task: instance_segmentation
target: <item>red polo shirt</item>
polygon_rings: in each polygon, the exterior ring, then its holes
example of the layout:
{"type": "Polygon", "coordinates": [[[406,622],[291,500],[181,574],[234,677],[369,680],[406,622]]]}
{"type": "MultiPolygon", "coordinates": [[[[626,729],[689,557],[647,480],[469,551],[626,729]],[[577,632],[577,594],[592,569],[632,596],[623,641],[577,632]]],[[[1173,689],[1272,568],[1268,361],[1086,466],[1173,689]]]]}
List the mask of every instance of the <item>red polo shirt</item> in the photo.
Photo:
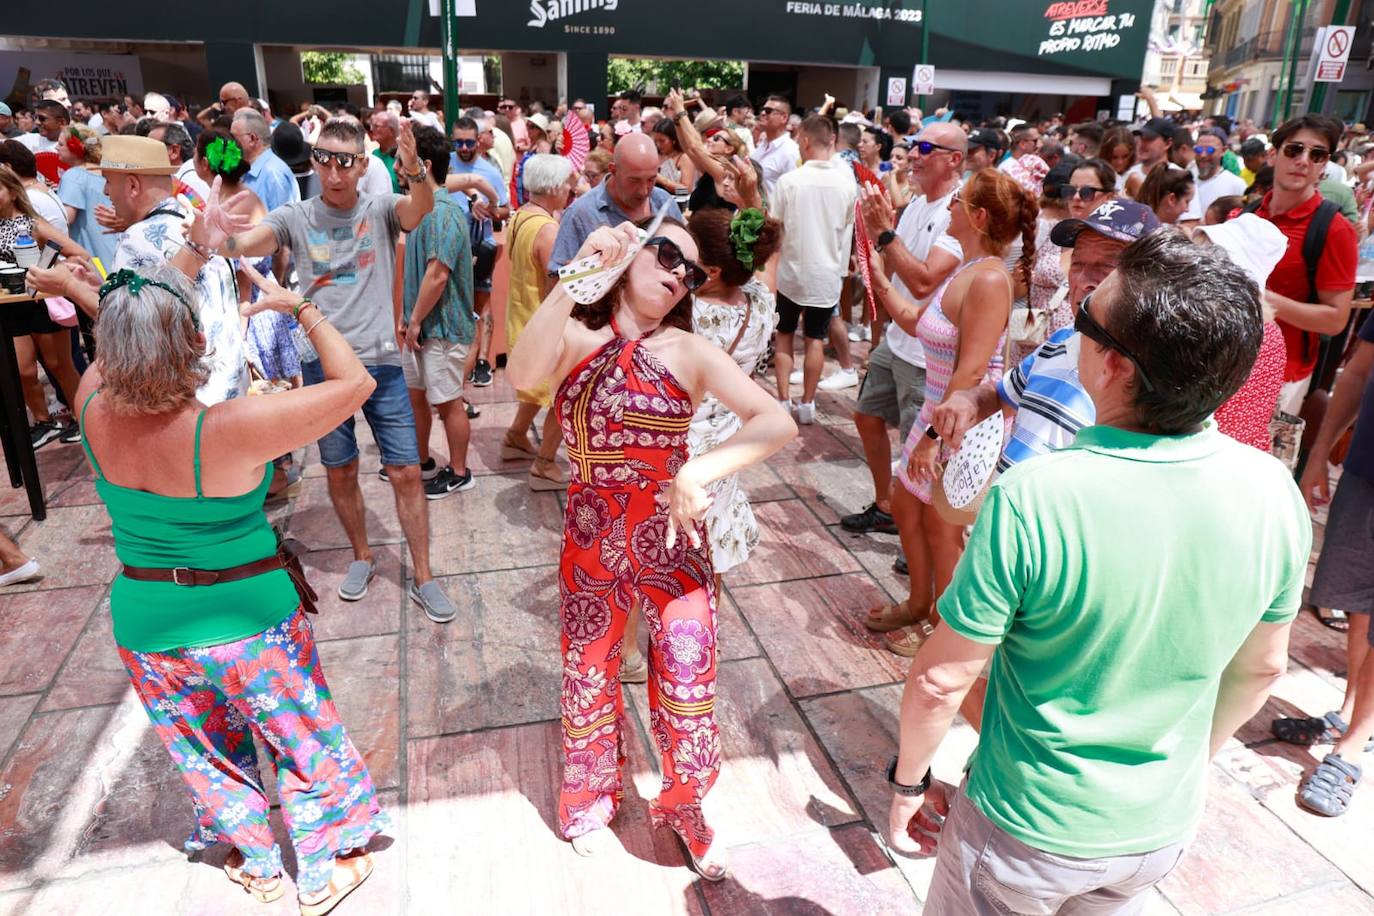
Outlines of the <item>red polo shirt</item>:
{"type": "MultiPolygon", "coordinates": [[[[1324,198],[1315,192],[1309,200],[1278,217],[1269,214],[1271,192],[1265,196],[1257,214],[1275,224],[1289,240],[1286,252],[1269,276],[1266,288],[1299,302],[1311,302],[1307,267],[1302,255],[1303,241],[1313,217],[1324,198]]],[[[1358,245],[1356,232],[1347,219],[1338,215],[1332,220],[1316,271],[1316,289],[1323,292],[1341,292],[1354,289],[1358,259],[1358,245]]],[[[1279,324],[1284,336],[1287,355],[1283,378],[1285,382],[1301,380],[1311,374],[1317,361],[1319,335],[1292,326],[1281,320],[1279,324]],[[1308,341],[1304,350],[1304,337],[1308,341]]]]}

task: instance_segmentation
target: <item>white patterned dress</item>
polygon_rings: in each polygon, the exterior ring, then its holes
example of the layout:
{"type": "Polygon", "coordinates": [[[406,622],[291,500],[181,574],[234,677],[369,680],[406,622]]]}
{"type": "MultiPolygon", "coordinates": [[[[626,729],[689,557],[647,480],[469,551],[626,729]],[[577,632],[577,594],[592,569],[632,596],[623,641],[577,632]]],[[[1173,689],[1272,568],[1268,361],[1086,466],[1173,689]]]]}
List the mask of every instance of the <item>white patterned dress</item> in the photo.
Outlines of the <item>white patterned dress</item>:
{"type": "MultiPolygon", "coordinates": [[[[713,302],[696,297],[693,306],[694,331],[727,351],[735,340],[748,312],[748,325],[731,355],[747,376],[752,374],[756,365],[766,352],[776,321],[776,299],[762,282],[755,278],[741,287],[751,303],[749,308],[713,302]]],[[[739,487],[736,474],[715,482],[711,489],[713,502],[705,520],[711,545],[713,566],[717,573],[723,573],[744,562],[759,539],[760,533],[746,493],[739,487]]],[[[696,411],[689,430],[689,449],[691,458],[710,451],[732,436],[742,425],[740,419],[714,396],[708,394],[696,411]]]]}

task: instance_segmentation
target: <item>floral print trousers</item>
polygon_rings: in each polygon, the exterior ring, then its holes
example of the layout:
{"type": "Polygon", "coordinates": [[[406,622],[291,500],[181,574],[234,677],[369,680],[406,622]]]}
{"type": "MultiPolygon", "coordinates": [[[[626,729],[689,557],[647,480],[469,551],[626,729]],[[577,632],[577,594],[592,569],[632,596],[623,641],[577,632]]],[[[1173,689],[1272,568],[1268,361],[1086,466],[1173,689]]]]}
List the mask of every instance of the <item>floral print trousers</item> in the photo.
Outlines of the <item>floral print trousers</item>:
{"type": "Polygon", "coordinates": [[[565,763],[558,818],[563,835],[570,839],[609,824],[623,796],[624,710],[619,674],[626,621],[637,599],[644,612],[650,644],[648,694],[652,735],[662,760],[661,793],[650,809],[655,825],[670,824],[698,858],[708,850],[713,836],[702,815],[701,800],[714,783],[720,769],[720,741],[713,710],[717,664],[717,613],[708,543],[701,527],[702,548],[696,550],[680,535],[672,549],[666,547],[668,519],[655,502],[658,487],[597,488],[574,483],[570,488],[560,572],[563,672],[561,700],[565,763]]]}
{"type": "Polygon", "coordinates": [[[268,821],[269,801],[261,784],[254,735],[265,744],[275,766],[283,817],[299,862],[296,884],[301,895],[323,891],[332,875],[334,859],[341,853],[363,847],[389,824],[380,808],[366,767],[340,721],[322,671],[308,618],[298,609],[279,624],[250,638],[215,646],[140,653],[119,647],[120,655],[152,723],[190,790],[198,824],[184,845],[188,853],[225,841],[243,853],[245,873],[262,878],[282,874],[282,857],[268,821]]]}

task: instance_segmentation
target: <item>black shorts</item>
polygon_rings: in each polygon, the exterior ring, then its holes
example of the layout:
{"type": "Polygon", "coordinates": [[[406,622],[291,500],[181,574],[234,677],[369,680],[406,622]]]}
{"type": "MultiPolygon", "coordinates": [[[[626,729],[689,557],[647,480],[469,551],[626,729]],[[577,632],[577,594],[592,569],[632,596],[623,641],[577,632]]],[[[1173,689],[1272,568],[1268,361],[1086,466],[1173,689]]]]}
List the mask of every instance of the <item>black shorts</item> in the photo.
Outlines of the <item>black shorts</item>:
{"type": "Polygon", "coordinates": [[[491,292],[493,288],[492,280],[500,249],[498,245],[480,242],[473,246],[474,252],[473,276],[474,292],[491,292]]]}
{"type": "Polygon", "coordinates": [[[53,321],[50,317],[45,303],[42,299],[37,301],[20,302],[5,307],[10,310],[9,321],[9,330],[15,336],[23,336],[33,334],[48,334],[71,330],[53,321]]]}
{"type": "Polygon", "coordinates": [[[777,332],[785,334],[794,334],[800,321],[805,338],[824,340],[828,337],[828,330],[835,306],[813,307],[801,306],[779,293],[776,298],[778,319],[777,332]]]}

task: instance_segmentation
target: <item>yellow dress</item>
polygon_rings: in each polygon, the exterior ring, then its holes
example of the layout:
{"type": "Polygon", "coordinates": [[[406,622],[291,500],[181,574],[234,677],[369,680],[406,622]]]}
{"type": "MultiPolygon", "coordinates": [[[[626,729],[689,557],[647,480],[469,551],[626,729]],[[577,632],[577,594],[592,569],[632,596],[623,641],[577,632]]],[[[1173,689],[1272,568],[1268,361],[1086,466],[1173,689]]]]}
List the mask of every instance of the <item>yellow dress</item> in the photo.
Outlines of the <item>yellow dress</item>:
{"type": "MultiPolygon", "coordinates": [[[[535,255],[535,242],[544,225],[557,225],[557,221],[546,214],[521,208],[516,212],[507,231],[510,255],[510,272],[508,301],[506,313],[506,338],[507,352],[512,352],[522,331],[543,300],[543,283],[547,272],[545,266],[537,261],[535,255]]],[[[516,391],[519,402],[549,407],[553,399],[548,384],[544,382],[532,389],[516,391]]]]}

